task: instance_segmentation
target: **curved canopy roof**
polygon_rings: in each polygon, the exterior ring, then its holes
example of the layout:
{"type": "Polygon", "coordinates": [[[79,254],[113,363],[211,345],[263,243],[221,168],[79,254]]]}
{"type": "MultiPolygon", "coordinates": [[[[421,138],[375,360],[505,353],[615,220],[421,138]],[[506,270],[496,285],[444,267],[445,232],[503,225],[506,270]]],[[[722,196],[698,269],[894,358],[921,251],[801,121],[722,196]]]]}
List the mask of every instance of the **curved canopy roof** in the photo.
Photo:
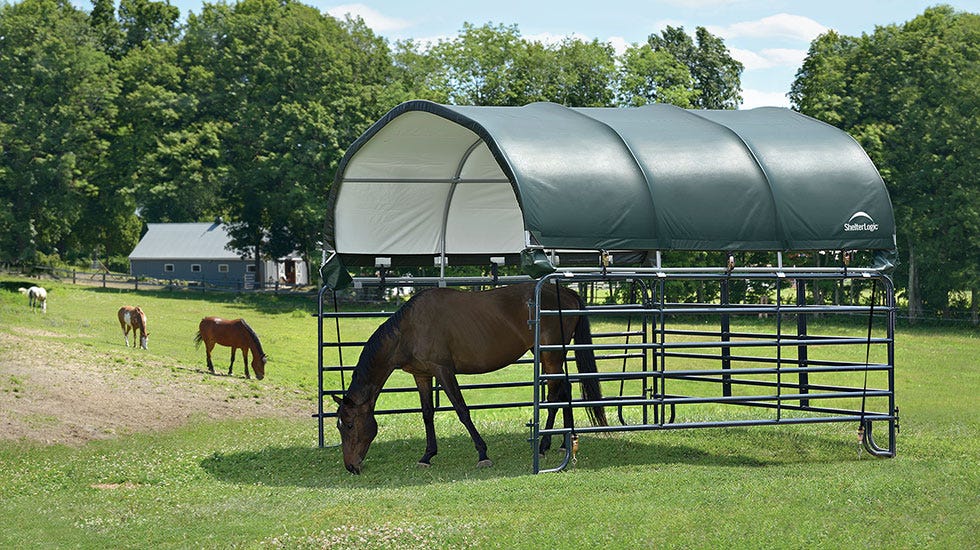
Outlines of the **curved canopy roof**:
{"type": "Polygon", "coordinates": [[[529,247],[582,250],[890,250],[895,248],[894,214],[884,183],[864,150],[845,132],[790,110],[770,107],[741,111],[686,110],[660,103],[637,108],[569,108],[547,102],[518,107],[449,106],[413,100],[395,107],[354,143],[341,161],[328,203],[327,242],[345,258],[387,257],[420,259],[424,256],[481,257],[477,263],[488,264],[487,256],[516,254],[529,247]]]}

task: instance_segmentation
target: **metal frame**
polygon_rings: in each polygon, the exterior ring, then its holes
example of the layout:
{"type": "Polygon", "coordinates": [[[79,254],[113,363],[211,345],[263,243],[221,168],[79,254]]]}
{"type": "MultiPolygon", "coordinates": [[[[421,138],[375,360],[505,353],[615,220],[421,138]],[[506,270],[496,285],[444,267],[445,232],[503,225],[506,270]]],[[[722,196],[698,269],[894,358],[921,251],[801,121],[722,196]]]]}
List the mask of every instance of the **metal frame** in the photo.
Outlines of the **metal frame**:
{"type": "MultiPolygon", "coordinates": [[[[895,303],[893,282],[876,269],[818,268],[779,268],[693,269],[635,268],[569,268],[539,279],[535,303],[529,305],[529,323],[536,336],[533,357],[518,362],[532,364],[533,376],[522,382],[461,384],[463,391],[492,391],[497,388],[530,387],[531,400],[474,404],[471,409],[529,407],[532,415],[529,424],[533,472],[562,470],[574,457],[571,439],[579,434],[629,431],[854,422],[859,426],[860,442],[871,456],[894,457],[899,417],[895,401],[894,364],[895,303]],[[627,319],[626,331],[592,333],[600,373],[586,376],[571,369],[557,376],[540,373],[540,352],[555,349],[575,350],[583,345],[543,346],[539,340],[541,318],[548,315],[587,315],[595,322],[604,318],[627,319]],[[543,429],[541,412],[569,406],[576,409],[596,404],[576,399],[560,403],[545,402],[542,387],[549,379],[560,377],[573,383],[587,376],[599,377],[606,395],[600,404],[616,410],[621,425],[601,427],[583,426],[543,429]],[[541,310],[539,296],[543,284],[632,284],[638,289],[632,302],[609,305],[589,304],[582,310],[541,310]],[[820,305],[807,303],[806,286],[818,281],[849,281],[853,284],[880,284],[881,305],[820,305]],[[856,316],[866,321],[869,333],[861,337],[815,334],[811,320],[815,317],[856,316]],[[676,281],[694,281],[719,287],[721,299],[711,303],[671,303],[669,286],[676,281]],[[776,291],[776,303],[731,303],[729,287],[735,280],[768,284],[776,291]],[[542,437],[557,435],[566,439],[565,456],[557,468],[543,469],[537,449],[542,437]],[[677,329],[674,324],[693,317],[712,320],[718,330],[677,329]],[[748,316],[768,316],[761,329],[732,330],[733,322],[748,316]],[[718,408],[725,413],[717,419],[690,418],[687,413],[707,405],[718,408]],[[863,357],[865,361],[821,358],[824,348],[836,353],[838,348],[863,357]],[[871,432],[875,423],[887,424],[887,440],[880,447],[871,432]],[[784,304],[783,293],[795,284],[795,302],[784,304]],[[869,361],[872,351],[884,360],[869,361]],[[608,393],[613,387],[619,387],[619,397],[608,393]],[[867,387],[869,374],[875,387],[867,387]],[[854,381],[863,374],[864,384],[854,381]]],[[[342,379],[353,367],[344,365],[343,349],[363,346],[363,342],[343,342],[339,321],[346,318],[390,316],[387,312],[337,312],[335,297],[332,312],[324,307],[329,288],[320,291],[318,318],[318,445],[324,446],[324,419],[337,416],[323,408],[323,397],[342,394],[346,387],[324,388],[324,373],[340,373],[342,379]],[[337,348],[341,365],[324,365],[324,349],[337,348]],[[328,320],[334,322],[334,336],[325,340],[328,320]]],[[[357,279],[360,286],[484,286],[530,280],[526,277],[496,278],[421,278],[357,279]]],[[[448,401],[440,401],[441,389],[434,388],[436,411],[452,411],[448,401]]],[[[380,409],[375,414],[415,413],[419,407],[380,409]]],[[[415,386],[384,388],[383,393],[416,392],[415,386]]]]}

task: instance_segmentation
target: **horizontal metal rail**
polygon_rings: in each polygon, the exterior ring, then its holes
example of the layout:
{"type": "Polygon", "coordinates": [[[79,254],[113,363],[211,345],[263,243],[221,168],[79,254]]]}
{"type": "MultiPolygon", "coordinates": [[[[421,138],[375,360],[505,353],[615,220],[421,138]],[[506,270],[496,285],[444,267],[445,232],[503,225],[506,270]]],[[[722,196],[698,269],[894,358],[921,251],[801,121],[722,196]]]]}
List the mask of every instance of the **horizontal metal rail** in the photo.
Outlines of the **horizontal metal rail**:
{"type": "MultiPolygon", "coordinates": [[[[461,384],[461,388],[475,410],[529,408],[534,472],[540,471],[535,447],[544,436],[649,430],[853,422],[865,423],[886,422],[888,426],[888,450],[875,447],[877,456],[893,456],[898,419],[894,388],[894,297],[892,283],[875,269],[813,268],[736,268],[729,273],[723,268],[565,268],[538,283],[571,286],[595,283],[592,297],[623,296],[628,289],[631,303],[592,304],[561,310],[542,309],[537,301],[530,304],[529,327],[536,334],[547,316],[587,316],[595,329],[599,322],[612,322],[626,329],[592,332],[592,343],[539,344],[514,364],[533,366],[500,382],[461,384]],[[876,281],[885,303],[837,305],[807,303],[809,284],[833,280],[860,284],[865,291],[876,281]],[[545,430],[539,414],[565,408],[579,409],[596,406],[619,408],[622,425],[558,427],[545,430]],[[558,380],[570,383],[599,380],[605,397],[545,402],[545,384],[558,380]],[[762,281],[768,291],[776,296],[774,303],[728,302],[727,285],[734,281],[762,281]],[[672,284],[683,281],[702,281],[712,299],[689,304],[670,300],[672,284]],[[827,333],[834,320],[845,316],[851,327],[856,315],[868,318],[868,336],[852,336],[827,333]],[[568,352],[568,373],[540,373],[540,352],[568,352]],[[600,372],[583,374],[572,367],[572,352],[592,350],[600,372]],[[717,410],[742,410],[729,419],[711,417],[717,410]],[[865,362],[835,358],[832,354],[856,355],[858,349],[865,362]],[[733,330],[728,320],[758,316],[733,330]],[[807,319],[819,319],[816,333],[808,332],[807,319]],[[791,281],[795,287],[796,301],[785,300],[791,281]],[[512,389],[505,403],[492,393],[512,389]],[[860,386],[860,375],[874,375],[870,385],[860,386]],[[692,413],[706,416],[704,420],[683,418],[692,413]],[[715,323],[711,328],[678,325],[715,323]],[[526,388],[528,400],[519,398],[526,388]]],[[[320,407],[316,415],[322,421],[337,414],[323,409],[324,398],[343,395],[345,387],[324,388],[324,375],[332,374],[331,383],[339,383],[355,366],[343,364],[347,351],[365,344],[341,338],[340,323],[362,319],[385,319],[394,313],[382,311],[325,311],[321,292],[319,349],[320,407]],[[324,321],[336,326],[336,338],[331,343],[324,335],[324,321]],[[324,363],[325,349],[335,349],[340,364],[324,363]]],[[[357,287],[492,286],[532,280],[522,277],[392,277],[358,278],[357,287]]],[[[402,381],[384,388],[381,393],[402,396],[388,404],[382,397],[376,415],[420,413],[420,406],[397,406],[418,389],[402,381]]],[[[438,413],[453,410],[438,384],[433,389],[438,413]]]]}

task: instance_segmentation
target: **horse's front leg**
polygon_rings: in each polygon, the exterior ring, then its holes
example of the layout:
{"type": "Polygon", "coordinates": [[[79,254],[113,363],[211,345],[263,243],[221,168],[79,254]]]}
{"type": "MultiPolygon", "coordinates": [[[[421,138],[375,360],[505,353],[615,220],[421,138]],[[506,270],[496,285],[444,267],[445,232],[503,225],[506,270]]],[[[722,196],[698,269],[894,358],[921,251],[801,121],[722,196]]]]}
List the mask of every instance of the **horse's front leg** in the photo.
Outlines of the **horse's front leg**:
{"type": "Polygon", "coordinates": [[[231,349],[231,359],[228,371],[228,376],[232,375],[233,364],[234,364],[237,348],[233,347],[231,349]]]}
{"type": "Polygon", "coordinates": [[[426,435],[426,449],[424,454],[418,462],[420,466],[430,466],[431,458],[437,454],[437,443],[434,426],[434,407],[432,389],[432,379],[431,375],[415,375],[415,379],[419,393],[423,419],[426,435]]]}
{"type": "Polygon", "coordinates": [[[477,467],[488,467],[493,465],[487,454],[487,446],[485,442],[478,432],[472,421],[468,408],[463,397],[454,373],[445,368],[441,368],[436,370],[436,377],[443,387],[444,391],[451,402],[461,423],[466,427],[479,455],[477,467]]]}
{"type": "MultiPolygon", "coordinates": [[[[249,354],[248,349],[244,349],[242,353],[245,373],[245,378],[250,380],[249,365],[249,354]]],[[[253,358],[254,361],[254,355],[253,358]]]]}

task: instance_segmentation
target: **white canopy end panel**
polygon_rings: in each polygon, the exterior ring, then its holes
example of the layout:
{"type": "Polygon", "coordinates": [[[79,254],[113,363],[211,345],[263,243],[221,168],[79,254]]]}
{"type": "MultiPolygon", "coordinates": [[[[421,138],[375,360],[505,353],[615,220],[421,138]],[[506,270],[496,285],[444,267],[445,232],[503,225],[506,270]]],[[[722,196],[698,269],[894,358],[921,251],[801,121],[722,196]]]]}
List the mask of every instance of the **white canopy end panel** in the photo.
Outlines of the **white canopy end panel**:
{"type": "Polygon", "coordinates": [[[340,192],[336,194],[334,236],[336,249],[348,256],[364,256],[364,263],[370,263],[371,257],[482,256],[520,253],[525,247],[523,216],[513,186],[491,153],[486,142],[470,129],[428,112],[408,111],[386,123],[348,161],[337,182],[340,192]]]}

